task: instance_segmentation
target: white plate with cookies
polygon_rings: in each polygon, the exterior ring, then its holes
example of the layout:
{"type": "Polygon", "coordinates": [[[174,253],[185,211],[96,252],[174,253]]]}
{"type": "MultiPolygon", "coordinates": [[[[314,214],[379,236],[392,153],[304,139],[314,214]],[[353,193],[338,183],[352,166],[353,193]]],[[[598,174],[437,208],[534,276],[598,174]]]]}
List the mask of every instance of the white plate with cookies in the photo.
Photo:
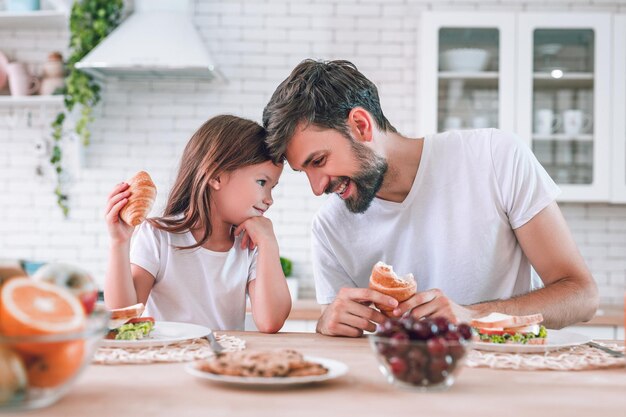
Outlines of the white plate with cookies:
{"type": "Polygon", "coordinates": [[[285,351],[263,351],[259,352],[249,351],[227,353],[219,357],[187,364],[185,369],[188,373],[198,378],[219,383],[253,387],[264,387],[307,384],[331,380],[345,375],[349,369],[345,363],[335,360],[326,358],[301,355],[294,351],[283,350],[285,351]],[[290,356],[285,360],[285,355],[290,356]]]}

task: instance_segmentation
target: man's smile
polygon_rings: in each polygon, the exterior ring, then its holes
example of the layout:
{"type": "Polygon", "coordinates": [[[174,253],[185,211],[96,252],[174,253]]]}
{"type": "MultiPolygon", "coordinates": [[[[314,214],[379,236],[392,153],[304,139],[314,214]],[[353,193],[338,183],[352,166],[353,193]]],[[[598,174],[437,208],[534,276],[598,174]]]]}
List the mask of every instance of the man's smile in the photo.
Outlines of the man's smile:
{"type": "Polygon", "coordinates": [[[336,193],[340,195],[341,195],[345,192],[348,187],[350,180],[348,177],[347,179],[342,182],[335,190],[336,193]]]}
{"type": "Polygon", "coordinates": [[[347,198],[350,193],[352,187],[350,186],[352,182],[347,176],[342,182],[333,187],[333,184],[331,184],[326,191],[327,194],[334,193],[338,194],[342,199],[347,198]]]}

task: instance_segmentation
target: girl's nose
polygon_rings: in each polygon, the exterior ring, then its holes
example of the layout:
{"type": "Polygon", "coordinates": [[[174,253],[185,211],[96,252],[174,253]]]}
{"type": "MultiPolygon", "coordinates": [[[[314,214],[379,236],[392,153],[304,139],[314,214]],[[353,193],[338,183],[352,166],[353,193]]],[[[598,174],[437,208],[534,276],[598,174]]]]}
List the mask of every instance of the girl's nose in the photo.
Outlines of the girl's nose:
{"type": "Polygon", "coordinates": [[[272,194],[268,194],[264,199],[263,201],[268,207],[272,205],[273,203],[273,199],[271,195],[272,194]]]}

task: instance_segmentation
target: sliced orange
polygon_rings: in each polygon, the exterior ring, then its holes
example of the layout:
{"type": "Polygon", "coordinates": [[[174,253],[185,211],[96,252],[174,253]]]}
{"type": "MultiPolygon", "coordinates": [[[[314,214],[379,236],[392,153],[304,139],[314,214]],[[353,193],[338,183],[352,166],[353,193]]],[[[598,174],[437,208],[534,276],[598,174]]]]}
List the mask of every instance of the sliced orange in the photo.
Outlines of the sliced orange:
{"type": "MultiPolygon", "coordinates": [[[[16,278],[10,280],[3,285],[0,292],[0,332],[8,336],[27,336],[63,334],[81,331],[85,325],[86,319],[83,307],[79,300],[67,289],[55,285],[26,278],[16,278]]],[[[61,345],[57,343],[33,343],[16,344],[18,349],[32,354],[45,353],[50,347],[61,345]]]]}
{"type": "MultiPolygon", "coordinates": [[[[45,282],[32,280],[28,278],[15,278],[5,283],[0,290],[0,332],[9,337],[60,335],[77,332],[84,329],[86,321],[85,313],[81,302],[68,289],[45,282]]],[[[23,359],[25,366],[29,385],[43,388],[61,385],[75,375],[83,362],[85,341],[78,337],[77,339],[51,342],[21,341],[11,345],[23,359]]]]}

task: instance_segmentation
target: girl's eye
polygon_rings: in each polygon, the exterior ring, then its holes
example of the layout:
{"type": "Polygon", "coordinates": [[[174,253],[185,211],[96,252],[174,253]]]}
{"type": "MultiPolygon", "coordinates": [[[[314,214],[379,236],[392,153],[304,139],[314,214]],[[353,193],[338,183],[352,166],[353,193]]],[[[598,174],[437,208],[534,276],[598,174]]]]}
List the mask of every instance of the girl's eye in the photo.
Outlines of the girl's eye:
{"type": "Polygon", "coordinates": [[[263,185],[264,187],[267,181],[265,180],[257,180],[257,183],[263,187],[263,185]]]}
{"type": "Polygon", "coordinates": [[[312,165],[316,167],[322,166],[325,161],[325,157],[320,157],[312,162],[312,165]]]}

